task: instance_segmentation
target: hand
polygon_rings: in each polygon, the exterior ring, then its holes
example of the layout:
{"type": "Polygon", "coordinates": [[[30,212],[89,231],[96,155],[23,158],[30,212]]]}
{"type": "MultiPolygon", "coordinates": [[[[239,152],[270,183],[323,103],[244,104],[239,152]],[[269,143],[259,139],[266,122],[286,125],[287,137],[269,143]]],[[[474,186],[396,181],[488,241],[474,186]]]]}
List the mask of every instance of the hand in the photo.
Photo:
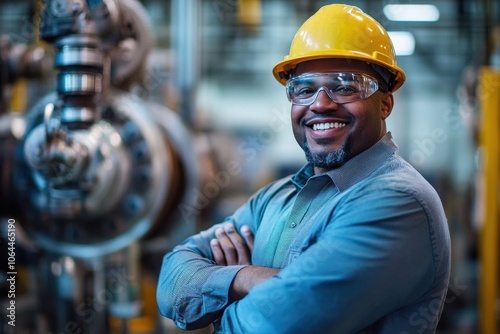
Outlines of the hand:
{"type": "Polygon", "coordinates": [[[227,266],[234,265],[251,265],[251,255],[254,244],[254,236],[248,225],[243,225],[240,230],[241,236],[236,230],[233,224],[227,223],[221,228],[216,229],[215,234],[216,238],[211,240],[210,244],[214,257],[215,262],[219,265],[223,265],[227,266]]]}

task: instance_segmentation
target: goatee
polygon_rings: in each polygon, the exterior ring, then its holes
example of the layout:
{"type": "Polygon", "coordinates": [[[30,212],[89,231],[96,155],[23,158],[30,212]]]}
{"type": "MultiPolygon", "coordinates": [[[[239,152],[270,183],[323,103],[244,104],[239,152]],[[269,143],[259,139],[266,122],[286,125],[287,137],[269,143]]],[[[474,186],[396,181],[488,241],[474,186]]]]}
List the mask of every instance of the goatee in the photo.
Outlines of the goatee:
{"type": "Polygon", "coordinates": [[[332,169],[337,168],[343,165],[347,160],[347,156],[350,148],[351,140],[351,136],[349,136],[344,143],[339,149],[332,151],[328,152],[324,152],[312,153],[306,140],[304,143],[304,150],[307,161],[315,167],[326,169],[332,169]]]}

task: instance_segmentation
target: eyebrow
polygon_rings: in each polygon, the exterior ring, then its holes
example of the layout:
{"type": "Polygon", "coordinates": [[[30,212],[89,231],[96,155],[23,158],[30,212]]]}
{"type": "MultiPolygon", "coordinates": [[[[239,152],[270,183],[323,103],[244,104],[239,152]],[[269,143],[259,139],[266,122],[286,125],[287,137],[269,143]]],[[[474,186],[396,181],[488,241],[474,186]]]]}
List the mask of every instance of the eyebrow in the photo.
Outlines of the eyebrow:
{"type": "MultiPolygon", "coordinates": [[[[317,80],[313,80],[308,76],[303,77],[299,76],[294,78],[296,86],[297,85],[316,85],[318,84],[317,80]]],[[[344,78],[342,78],[338,76],[334,77],[328,77],[329,80],[325,81],[325,83],[330,83],[333,81],[331,80],[336,80],[339,82],[344,82],[344,78]]]]}
{"type": "Polygon", "coordinates": [[[297,77],[296,79],[297,84],[307,85],[311,85],[311,84],[315,83],[315,81],[309,78],[303,78],[297,77]]]}

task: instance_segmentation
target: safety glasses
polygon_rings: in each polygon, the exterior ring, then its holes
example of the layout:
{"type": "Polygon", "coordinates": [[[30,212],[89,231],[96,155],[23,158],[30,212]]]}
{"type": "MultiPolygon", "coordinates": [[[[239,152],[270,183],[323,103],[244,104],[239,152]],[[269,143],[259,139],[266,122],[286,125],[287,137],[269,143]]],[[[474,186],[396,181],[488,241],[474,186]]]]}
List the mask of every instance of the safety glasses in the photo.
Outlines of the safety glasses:
{"type": "Polygon", "coordinates": [[[306,73],[288,80],[286,86],[286,91],[289,101],[296,105],[301,105],[306,106],[312,104],[316,99],[320,91],[324,91],[330,98],[333,101],[340,104],[358,101],[367,98],[376,92],[379,88],[378,81],[374,78],[365,74],[351,73],[328,72],[326,73],[306,73]]]}

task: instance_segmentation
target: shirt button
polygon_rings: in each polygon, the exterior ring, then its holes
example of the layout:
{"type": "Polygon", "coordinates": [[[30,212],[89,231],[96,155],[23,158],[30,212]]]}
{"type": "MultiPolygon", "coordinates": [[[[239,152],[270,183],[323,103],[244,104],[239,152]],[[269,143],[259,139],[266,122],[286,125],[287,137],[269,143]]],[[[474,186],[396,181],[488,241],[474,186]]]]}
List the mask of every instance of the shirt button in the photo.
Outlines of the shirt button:
{"type": "Polygon", "coordinates": [[[292,222],[290,225],[291,228],[294,228],[298,225],[294,222],[292,222]]]}

